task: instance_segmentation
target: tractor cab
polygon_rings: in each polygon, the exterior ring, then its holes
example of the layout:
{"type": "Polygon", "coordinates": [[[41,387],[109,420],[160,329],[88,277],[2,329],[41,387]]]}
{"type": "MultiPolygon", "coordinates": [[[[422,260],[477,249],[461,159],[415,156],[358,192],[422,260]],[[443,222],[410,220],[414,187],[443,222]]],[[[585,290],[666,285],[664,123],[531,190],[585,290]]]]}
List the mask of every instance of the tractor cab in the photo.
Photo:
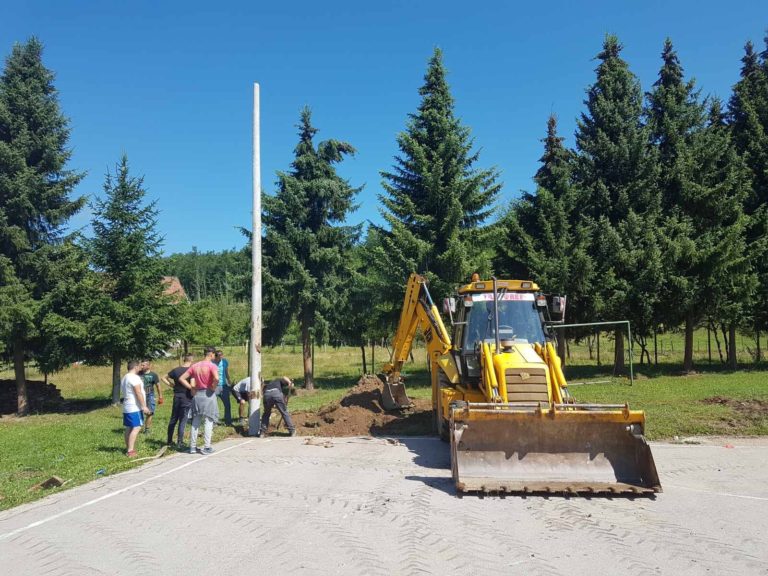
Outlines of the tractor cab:
{"type": "Polygon", "coordinates": [[[545,332],[545,315],[546,301],[542,301],[543,296],[537,294],[538,286],[532,282],[512,281],[498,281],[497,286],[497,295],[494,299],[493,283],[476,281],[459,288],[458,297],[446,301],[446,310],[451,316],[453,327],[454,356],[460,371],[469,385],[477,385],[481,379],[480,350],[483,343],[488,343],[494,346],[497,339],[496,328],[498,324],[498,340],[506,344],[513,343],[544,343],[547,339],[545,332]]]}

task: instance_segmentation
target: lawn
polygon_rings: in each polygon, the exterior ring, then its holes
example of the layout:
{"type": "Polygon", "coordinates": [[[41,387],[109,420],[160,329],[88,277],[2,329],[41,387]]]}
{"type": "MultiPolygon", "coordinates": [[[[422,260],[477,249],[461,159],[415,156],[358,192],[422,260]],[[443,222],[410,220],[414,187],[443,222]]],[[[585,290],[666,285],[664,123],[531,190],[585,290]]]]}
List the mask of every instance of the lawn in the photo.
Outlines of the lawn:
{"type": "MultiPolygon", "coordinates": [[[[695,435],[768,435],[768,368],[749,363],[748,350],[742,353],[743,368],[736,372],[725,371],[719,361],[708,364],[705,347],[697,356],[699,374],[678,376],[680,343],[669,339],[659,366],[634,366],[637,377],[632,386],[627,378],[612,378],[608,366],[597,366],[584,346],[572,345],[566,372],[573,394],[580,402],[628,402],[631,408],[646,410],[648,438],[654,440],[695,435]]],[[[50,378],[68,402],[69,412],[33,415],[21,419],[7,416],[0,419],[0,509],[6,509],[53,492],[126,470],[139,464],[125,458],[120,408],[109,405],[111,368],[74,366],[50,378]],[[66,481],[66,486],[46,490],[33,488],[54,474],[66,481]]],[[[340,398],[358,379],[362,371],[360,349],[317,347],[315,351],[316,392],[302,392],[290,401],[290,411],[313,410],[340,398]]],[[[265,378],[286,374],[302,385],[301,349],[288,346],[266,349],[263,356],[263,370],[265,378]]],[[[425,350],[418,346],[414,351],[414,361],[405,366],[409,396],[427,399],[430,394],[425,350]]],[[[140,458],[152,456],[164,445],[171,395],[166,392],[169,401],[158,408],[151,436],[140,436],[138,448],[140,458]]],[[[246,374],[247,355],[243,347],[225,349],[231,364],[230,372],[235,381],[246,374]]],[[[153,369],[161,375],[177,364],[173,359],[157,361],[153,369]]],[[[215,428],[215,441],[239,433],[235,429],[221,426],[215,428]]],[[[386,348],[376,348],[377,367],[388,357],[386,348]]],[[[610,341],[606,338],[602,343],[603,360],[610,358],[610,341]]],[[[43,379],[34,370],[29,369],[28,379],[43,379]]],[[[0,378],[12,378],[11,372],[0,372],[0,378]]]]}

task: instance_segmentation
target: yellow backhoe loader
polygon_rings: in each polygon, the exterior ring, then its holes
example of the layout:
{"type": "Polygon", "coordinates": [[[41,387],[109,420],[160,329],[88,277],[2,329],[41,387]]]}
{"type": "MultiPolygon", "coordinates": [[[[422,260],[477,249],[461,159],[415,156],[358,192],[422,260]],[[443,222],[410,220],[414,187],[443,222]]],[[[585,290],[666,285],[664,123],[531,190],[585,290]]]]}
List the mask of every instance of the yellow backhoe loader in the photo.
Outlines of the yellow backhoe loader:
{"type": "Polygon", "coordinates": [[[390,360],[383,368],[382,406],[388,410],[402,409],[410,405],[401,373],[418,329],[423,336],[427,349],[432,389],[432,401],[437,431],[443,439],[450,440],[452,474],[458,492],[652,493],[662,491],[651,451],[644,437],[645,412],[628,409],[628,405],[580,404],[571,396],[550,336],[551,312],[558,312],[559,298],[547,298],[534,282],[517,280],[480,280],[475,274],[471,282],[459,288],[456,297],[444,300],[444,309],[450,316],[454,334],[451,338],[428,291],[426,280],[418,274],[410,275],[390,360]]]}

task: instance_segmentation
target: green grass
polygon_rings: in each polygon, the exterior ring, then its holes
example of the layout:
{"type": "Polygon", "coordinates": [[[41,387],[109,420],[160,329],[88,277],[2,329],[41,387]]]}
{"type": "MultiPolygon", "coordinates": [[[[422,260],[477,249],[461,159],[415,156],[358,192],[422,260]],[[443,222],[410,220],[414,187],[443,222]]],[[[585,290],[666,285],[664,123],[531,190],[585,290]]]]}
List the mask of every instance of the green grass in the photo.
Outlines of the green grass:
{"type": "Polygon", "coordinates": [[[602,384],[591,384],[571,387],[571,393],[581,402],[612,403],[628,402],[631,409],[643,409],[647,414],[646,436],[652,440],[695,435],[768,435],[768,371],[741,371],[732,373],[703,373],[691,376],[663,376],[639,379],[630,387],[626,380],[602,384]],[[741,412],[728,404],[706,403],[702,400],[719,397],[748,403],[758,401],[764,403],[763,411],[757,410],[741,412]]]}
{"type": "MultiPolygon", "coordinates": [[[[58,387],[67,403],[68,413],[36,414],[23,418],[8,416],[0,418],[0,510],[34,500],[47,494],[81,484],[103,476],[121,472],[141,464],[125,458],[121,407],[110,406],[111,390],[111,367],[73,366],[49,378],[58,387]],[[61,488],[35,491],[34,486],[54,475],[68,482],[61,488]]],[[[290,399],[290,410],[313,410],[340,398],[357,382],[362,370],[359,350],[352,348],[335,349],[318,347],[315,351],[315,368],[317,391],[290,399]]],[[[300,387],[304,383],[300,350],[295,352],[290,348],[266,349],[263,355],[263,374],[267,379],[285,374],[294,379],[300,387]]],[[[137,445],[139,458],[153,456],[165,443],[165,434],[170,415],[172,396],[169,389],[163,388],[167,401],[156,409],[151,436],[140,435],[137,445]]],[[[230,361],[230,375],[237,381],[246,375],[247,353],[243,346],[224,349],[230,361]]],[[[153,370],[162,375],[179,363],[173,359],[163,359],[153,363],[153,370]]],[[[214,442],[238,433],[234,429],[221,426],[214,429],[214,442]]],[[[27,379],[44,379],[34,368],[28,368],[27,379]]],[[[0,372],[0,379],[12,379],[14,374],[7,369],[0,372]]],[[[376,348],[377,359],[384,359],[387,354],[384,348],[376,348]]],[[[417,351],[415,356],[424,364],[424,351],[417,351]]],[[[238,411],[233,401],[233,414],[238,411]]]]}
{"type": "MultiPolygon", "coordinates": [[[[44,495],[129,469],[140,464],[125,458],[121,409],[109,405],[111,368],[75,366],[50,377],[69,402],[70,413],[38,414],[24,418],[0,417],[0,509],[5,509],[40,498],[44,495]],[[34,491],[33,486],[54,475],[68,482],[64,487],[34,491]]],[[[691,376],[674,376],[680,368],[678,356],[666,356],[658,367],[636,366],[638,378],[631,387],[627,380],[608,377],[611,368],[590,363],[586,347],[573,345],[566,375],[570,382],[606,381],[573,386],[571,390],[577,400],[586,402],[629,403],[631,408],[645,410],[647,417],[647,435],[651,440],[696,435],[768,435],[768,417],[763,406],[768,406],[768,369],[745,363],[743,371],[728,372],[717,362],[711,365],[699,358],[699,374],[691,376]],[[752,411],[731,403],[705,403],[701,400],[714,397],[762,404],[752,411]]],[[[315,351],[315,374],[317,390],[313,393],[302,393],[290,401],[290,411],[313,410],[341,398],[357,381],[362,371],[360,349],[317,347],[315,351]]],[[[263,373],[268,378],[286,374],[302,385],[302,367],[300,349],[288,347],[264,350],[263,373]]],[[[425,368],[426,354],[422,347],[414,350],[415,362],[406,364],[408,394],[415,399],[430,397],[429,376],[425,368]]],[[[141,436],[138,442],[139,457],[152,456],[163,446],[170,409],[170,394],[166,390],[168,401],[157,409],[151,437],[141,436]]],[[[245,375],[247,359],[244,347],[226,349],[232,377],[237,380],[245,375]]],[[[177,364],[174,360],[157,361],[154,368],[161,375],[177,364]]],[[[237,434],[232,428],[216,427],[214,440],[237,434]]],[[[389,356],[385,348],[376,348],[377,367],[389,356]]],[[[608,341],[602,343],[604,359],[610,358],[608,341]]],[[[43,379],[33,370],[29,370],[28,379],[43,379]]],[[[0,373],[0,378],[13,378],[7,370],[0,373]]]]}

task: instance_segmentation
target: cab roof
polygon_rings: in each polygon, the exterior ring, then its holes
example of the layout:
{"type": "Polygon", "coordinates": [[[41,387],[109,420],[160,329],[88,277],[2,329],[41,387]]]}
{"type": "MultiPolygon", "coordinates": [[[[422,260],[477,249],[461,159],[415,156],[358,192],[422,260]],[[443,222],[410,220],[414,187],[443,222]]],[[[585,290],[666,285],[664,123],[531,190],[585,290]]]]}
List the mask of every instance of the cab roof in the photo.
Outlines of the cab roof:
{"type": "MultiPolygon", "coordinates": [[[[510,291],[535,292],[539,291],[539,287],[535,282],[528,280],[517,280],[508,279],[504,280],[497,280],[496,285],[498,289],[504,288],[510,291]]],[[[493,280],[478,280],[462,286],[458,290],[458,294],[472,293],[493,292],[493,280]]]]}

